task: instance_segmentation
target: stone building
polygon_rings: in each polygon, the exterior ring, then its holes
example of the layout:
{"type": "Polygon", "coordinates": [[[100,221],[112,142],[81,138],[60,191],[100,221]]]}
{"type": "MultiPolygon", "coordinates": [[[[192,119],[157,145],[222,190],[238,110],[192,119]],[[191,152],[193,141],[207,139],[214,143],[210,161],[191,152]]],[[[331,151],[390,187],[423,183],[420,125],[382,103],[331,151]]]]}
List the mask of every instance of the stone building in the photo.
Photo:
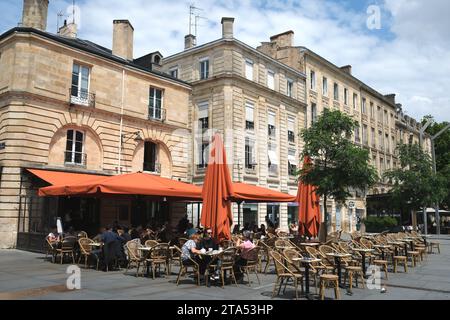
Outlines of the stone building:
{"type": "MultiPolygon", "coordinates": [[[[306,74],[307,78],[306,94],[307,104],[307,116],[306,122],[309,127],[325,108],[345,112],[358,122],[359,126],[352,137],[354,143],[369,150],[372,163],[379,173],[380,181],[371,191],[354,190],[352,198],[348,199],[346,206],[337,205],[332,199],[327,205],[330,216],[330,230],[342,230],[350,232],[356,230],[358,219],[366,216],[366,195],[377,193],[387,193],[389,189],[389,184],[381,178],[384,172],[397,166],[398,161],[395,149],[398,143],[402,140],[400,136],[414,136],[414,142],[418,142],[418,135],[419,125],[413,120],[405,121],[399,114],[394,94],[383,95],[352,75],[352,67],[348,65],[339,67],[307,48],[293,45],[294,31],[288,31],[271,37],[269,42],[264,42],[256,49],[283,63],[306,74]]],[[[425,147],[429,151],[429,137],[424,137],[425,147]]]]}
{"type": "MultiPolygon", "coordinates": [[[[305,127],[306,96],[305,85],[305,76],[303,72],[290,67],[236,39],[233,34],[234,18],[222,18],[222,37],[206,44],[196,45],[196,38],[192,35],[185,36],[185,50],[162,59],[162,70],[192,85],[192,97],[189,118],[193,125],[192,139],[194,143],[191,150],[193,167],[193,183],[202,183],[205,171],[208,143],[214,130],[223,133],[232,179],[273,189],[295,195],[297,191],[297,183],[295,173],[301,151],[302,143],[298,137],[300,130],[305,127]]],[[[286,228],[289,222],[297,220],[298,212],[295,204],[241,204],[242,212],[239,216],[237,205],[233,206],[235,224],[251,223],[264,224],[269,220],[286,228]]]]}
{"type": "Polygon", "coordinates": [[[126,224],[142,224],[154,219],[161,221],[171,218],[176,222],[185,211],[185,205],[161,203],[142,199],[50,198],[37,197],[37,188],[48,184],[44,175],[33,175],[28,169],[107,175],[130,172],[144,171],[170,178],[191,181],[191,164],[189,156],[191,131],[188,112],[191,89],[189,84],[152,69],[152,63],[159,58],[157,53],[151,55],[150,63],[143,63],[149,59],[133,59],[133,27],[128,20],[115,20],[113,24],[113,49],[109,50],[89,41],[76,38],[76,25],[66,23],[57,35],[46,32],[47,0],[24,0],[23,24],[0,35],[0,141],[5,145],[0,151],[0,248],[19,247],[35,247],[42,244],[42,236],[55,221],[55,216],[61,216],[66,225],[95,233],[99,227],[117,221],[126,224]],[[34,235],[40,240],[32,241],[34,235]]]}

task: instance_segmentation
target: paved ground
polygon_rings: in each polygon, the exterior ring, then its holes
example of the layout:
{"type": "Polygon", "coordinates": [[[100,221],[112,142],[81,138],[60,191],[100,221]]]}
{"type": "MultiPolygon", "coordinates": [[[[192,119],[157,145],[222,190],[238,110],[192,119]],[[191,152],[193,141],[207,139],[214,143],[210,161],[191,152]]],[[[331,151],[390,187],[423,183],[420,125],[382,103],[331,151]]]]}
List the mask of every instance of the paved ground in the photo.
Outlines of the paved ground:
{"type": "MultiPolygon", "coordinates": [[[[67,277],[66,270],[69,264],[54,264],[44,259],[45,255],[16,250],[0,250],[0,299],[46,299],[138,299],[169,300],[173,299],[190,300],[209,300],[214,299],[237,300],[258,300],[271,299],[272,292],[275,276],[273,268],[268,275],[260,275],[261,285],[257,283],[254,275],[254,281],[249,287],[245,282],[236,286],[228,285],[223,289],[217,286],[204,287],[196,287],[192,278],[184,278],[177,287],[176,280],[177,266],[172,271],[172,276],[154,279],[134,276],[135,268],[125,275],[123,270],[109,273],[81,268],[81,290],[68,290],[66,286],[67,277]]],[[[382,281],[387,290],[382,294],[380,290],[354,289],[352,296],[348,295],[341,288],[341,296],[343,300],[450,300],[450,236],[442,236],[439,240],[441,244],[441,254],[429,254],[422,264],[414,268],[410,268],[408,273],[389,273],[389,281],[382,281]]],[[[294,291],[288,287],[284,295],[274,298],[284,300],[293,298],[294,291]]],[[[330,298],[334,298],[333,290],[328,290],[325,295],[330,298]]]]}

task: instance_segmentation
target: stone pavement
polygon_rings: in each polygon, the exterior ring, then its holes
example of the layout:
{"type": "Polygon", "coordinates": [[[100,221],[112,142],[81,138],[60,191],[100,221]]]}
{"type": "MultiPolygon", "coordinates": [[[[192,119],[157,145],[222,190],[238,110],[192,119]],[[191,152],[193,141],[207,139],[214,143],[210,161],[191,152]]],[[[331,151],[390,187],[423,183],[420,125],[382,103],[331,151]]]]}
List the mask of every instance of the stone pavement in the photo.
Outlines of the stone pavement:
{"type": "MultiPolygon", "coordinates": [[[[105,272],[81,268],[81,290],[68,290],[66,286],[68,264],[54,264],[44,259],[45,255],[16,250],[0,250],[0,299],[38,299],[49,300],[60,299],[65,300],[90,299],[177,300],[270,300],[276,276],[272,267],[268,275],[260,274],[261,285],[257,283],[255,275],[251,276],[253,283],[248,287],[245,277],[244,283],[237,286],[228,284],[223,290],[220,286],[202,287],[196,286],[193,279],[188,277],[182,278],[180,285],[176,286],[178,267],[174,267],[169,277],[162,276],[155,279],[143,277],[135,277],[135,269],[131,269],[125,276],[124,271],[105,272]]],[[[386,289],[385,294],[376,289],[353,288],[353,295],[347,295],[345,289],[341,289],[341,300],[450,300],[450,236],[441,236],[438,240],[441,244],[441,254],[429,254],[424,262],[414,268],[409,268],[407,273],[403,273],[401,268],[397,274],[389,273],[389,279],[386,284],[382,276],[382,282],[386,289]]],[[[277,296],[273,299],[287,300],[295,297],[293,288],[288,286],[284,295],[277,296]]],[[[326,297],[330,299],[335,298],[332,289],[327,289],[326,297]]],[[[311,292],[315,293],[315,288],[311,284],[311,292]]]]}

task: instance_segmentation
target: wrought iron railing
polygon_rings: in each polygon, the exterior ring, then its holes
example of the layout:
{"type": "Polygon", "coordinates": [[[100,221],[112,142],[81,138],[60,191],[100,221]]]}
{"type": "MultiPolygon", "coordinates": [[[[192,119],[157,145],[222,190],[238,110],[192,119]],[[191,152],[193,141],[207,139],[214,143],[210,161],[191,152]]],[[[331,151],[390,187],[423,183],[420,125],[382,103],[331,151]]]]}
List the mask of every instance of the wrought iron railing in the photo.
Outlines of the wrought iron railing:
{"type": "Polygon", "coordinates": [[[72,165],[76,165],[85,166],[87,162],[87,155],[86,153],[70,151],[65,151],[64,154],[64,160],[65,164],[72,165]]]}
{"type": "Polygon", "coordinates": [[[149,107],[149,111],[148,118],[149,120],[164,121],[166,120],[166,109],[162,108],[157,108],[150,106],[149,107]]]}
{"type": "Polygon", "coordinates": [[[69,104],[72,105],[78,105],[95,108],[95,94],[73,86],[69,90],[69,95],[70,99],[69,104]]]}

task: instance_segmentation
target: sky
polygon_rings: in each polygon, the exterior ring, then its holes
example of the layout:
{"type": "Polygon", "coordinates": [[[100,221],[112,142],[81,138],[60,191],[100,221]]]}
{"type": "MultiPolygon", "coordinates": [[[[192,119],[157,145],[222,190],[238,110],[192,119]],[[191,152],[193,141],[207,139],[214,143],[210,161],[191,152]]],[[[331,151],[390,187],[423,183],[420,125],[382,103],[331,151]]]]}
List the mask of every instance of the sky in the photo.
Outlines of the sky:
{"type": "MultiPolygon", "coordinates": [[[[353,75],[383,94],[396,93],[397,103],[402,103],[404,113],[419,120],[430,113],[437,121],[450,121],[450,39],[448,35],[450,28],[450,1],[445,0],[208,0],[90,0],[76,0],[76,21],[79,26],[78,37],[111,48],[112,38],[112,20],[117,19],[128,19],[134,27],[134,58],[159,50],[165,57],[184,49],[184,36],[189,33],[189,5],[193,3],[197,9],[194,14],[199,15],[197,29],[197,45],[221,38],[221,17],[235,17],[234,37],[256,48],[262,41],[269,41],[270,36],[289,30],[294,31],[294,45],[306,47],[339,66],[351,64],[353,75]]],[[[0,0],[0,34],[16,26],[21,20],[23,0],[0,0]]],[[[47,31],[55,34],[58,23],[58,13],[62,12],[66,19],[70,20],[72,0],[50,0],[47,31]]]]}

